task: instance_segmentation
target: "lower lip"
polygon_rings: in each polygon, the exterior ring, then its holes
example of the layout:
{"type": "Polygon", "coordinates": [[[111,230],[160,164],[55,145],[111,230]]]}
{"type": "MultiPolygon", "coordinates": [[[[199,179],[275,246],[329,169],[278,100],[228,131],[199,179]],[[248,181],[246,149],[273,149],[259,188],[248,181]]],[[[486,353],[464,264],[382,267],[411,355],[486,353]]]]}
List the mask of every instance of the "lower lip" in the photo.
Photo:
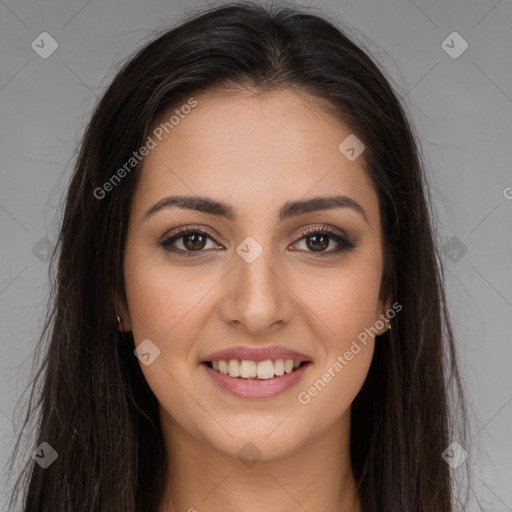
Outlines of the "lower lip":
{"type": "Polygon", "coordinates": [[[276,376],[270,379],[258,379],[254,378],[246,379],[239,377],[235,378],[216,371],[203,363],[201,365],[216,384],[224,390],[238,397],[251,399],[268,398],[272,398],[288,390],[298,383],[303,376],[310,363],[304,365],[288,374],[284,374],[280,376],[276,376]]]}

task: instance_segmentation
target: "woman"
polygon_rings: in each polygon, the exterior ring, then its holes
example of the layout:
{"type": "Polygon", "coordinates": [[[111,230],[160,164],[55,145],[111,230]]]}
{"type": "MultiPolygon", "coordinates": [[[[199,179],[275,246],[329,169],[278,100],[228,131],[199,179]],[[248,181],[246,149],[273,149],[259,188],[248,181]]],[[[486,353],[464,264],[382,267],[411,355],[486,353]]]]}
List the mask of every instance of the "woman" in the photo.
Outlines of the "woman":
{"type": "Polygon", "coordinates": [[[27,422],[37,417],[37,446],[18,484],[26,511],[275,511],[426,512],[454,511],[455,491],[443,453],[454,440],[465,446],[464,432],[454,432],[453,413],[448,400],[450,385],[462,396],[426,187],[418,147],[404,110],[381,71],[365,52],[329,22],[304,10],[228,3],[198,15],[146,45],[123,66],[97,106],[85,134],[67,196],[59,244],[60,250],[52,309],[42,339],[49,341],[34,386],[27,422]]]}

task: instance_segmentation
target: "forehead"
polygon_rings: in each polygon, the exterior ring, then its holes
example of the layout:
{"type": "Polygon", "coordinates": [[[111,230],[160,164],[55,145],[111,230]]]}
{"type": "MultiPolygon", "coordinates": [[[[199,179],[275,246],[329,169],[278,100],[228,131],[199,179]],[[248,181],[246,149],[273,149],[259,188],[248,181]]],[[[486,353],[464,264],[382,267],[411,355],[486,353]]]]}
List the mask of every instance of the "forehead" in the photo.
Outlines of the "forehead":
{"type": "MultiPolygon", "coordinates": [[[[243,217],[243,205],[277,210],[286,200],[338,193],[350,196],[364,204],[370,215],[376,215],[377,196],[364,168],[362,156],[351,162],[337,149],[341,142],[352,133],[350,127],[331,114],[314,98],[307,94],[288,90],[257,94],[246,91],[236,91],[228,93],[206,92],[192,96],[197,103],[192,109],[185,109],[169,123],[159,138],[152,136],[156,144],[145,158],[141,178],[135,200],[137,209],[146,208],[167,194],[195,194],[212,196],[234,204],[243,217]]],[[[160,126],[167,122],[180,105],[159,119],[160,126]]]]}

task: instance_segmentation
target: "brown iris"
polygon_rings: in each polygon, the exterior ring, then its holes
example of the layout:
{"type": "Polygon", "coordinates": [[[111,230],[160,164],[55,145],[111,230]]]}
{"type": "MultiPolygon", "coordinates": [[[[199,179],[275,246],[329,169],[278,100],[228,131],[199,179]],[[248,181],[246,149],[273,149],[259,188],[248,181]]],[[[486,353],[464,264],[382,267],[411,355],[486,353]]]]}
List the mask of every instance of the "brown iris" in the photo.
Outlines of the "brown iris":
{"type": "Polygon", "coordinates": [[[203,249],[206,243],[206,237],[200,234],[195,233],[191,234],[183,235],[183,243],[186,248],[192,251],[200,250],[203,249]]]}
{"type": "Polygon", "coordinates": [[[307,237],[307,244],[309,248],[316,251],[318,249],[322,250],[323,249],[327,248],[329,244],[329,237],[325,235],[312,235],[307,237]],[[313,244],[309,243],[312,239],[316,240],[320,239],[324,241],[321,244],[321,246],[316,244],[318,244],[318,242],[313,242],[313,244]]]}

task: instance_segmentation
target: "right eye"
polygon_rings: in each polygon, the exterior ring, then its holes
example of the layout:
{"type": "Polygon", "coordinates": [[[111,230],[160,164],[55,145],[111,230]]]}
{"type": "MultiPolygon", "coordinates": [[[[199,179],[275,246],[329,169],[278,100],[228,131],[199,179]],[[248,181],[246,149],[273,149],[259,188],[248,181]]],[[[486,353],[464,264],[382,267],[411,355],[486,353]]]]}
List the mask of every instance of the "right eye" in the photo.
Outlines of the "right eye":
{"type": "MultiPolygon", "coordinates": [[[[168,234],[157,244],[162,247],[167,251],[174,253],[179,256],[190,257],[190,256],[195,257],[199,253],[204,252],[205,247],[207,244],[209,239],[213,242],[213,236],[209,233],[196,227],[190,226],[183,228],[181,228],[168,234]],[[176,242],[181,242],[183,248],[175,247],[176,242]]],[[[219,248],[219,246],[214,244],[214,248],[219,248]]]]}

